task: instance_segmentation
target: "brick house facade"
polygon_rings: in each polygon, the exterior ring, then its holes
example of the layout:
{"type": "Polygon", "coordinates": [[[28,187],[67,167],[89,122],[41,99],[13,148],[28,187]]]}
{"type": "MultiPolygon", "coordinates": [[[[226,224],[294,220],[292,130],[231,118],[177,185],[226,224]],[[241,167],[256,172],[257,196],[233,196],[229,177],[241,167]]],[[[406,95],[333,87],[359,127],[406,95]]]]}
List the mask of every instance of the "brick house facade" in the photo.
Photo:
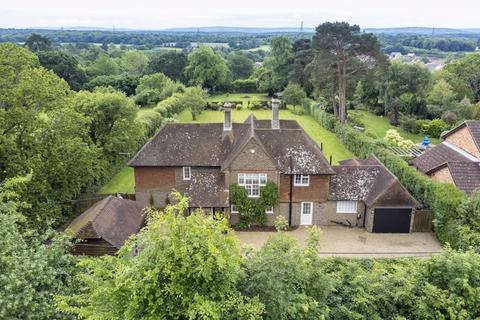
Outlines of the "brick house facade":
{"type": "Polygon", "coordinates": [[[426,151],[413,161],[414,166],[420,171],[435,181],[449,183],[453,184],[466,193],[472,193],[480,188],[480,121],[465,121],[453,129],[443,134],[442,137],[444,141],[438,145],[426,151]]]}
{"type": "MultiPolygon", "coordinates": [[[[244,186],[252,197],[257,196],[261,186],[267,181],[272,181],[278,186],[280,197],[279,204],[267,213],[267,225],[273,225],[276,217],[280,215],[284,216],[292,226],[303,225],[326,225],[340,223],[360,227],[366,227],[371,232],[373,228],[373,210],[377,202],[390,187],[377,190],[378,195],[374,202],[369,202],[368,196],[375,191],[376,183],[381,181],[389,183],[395,181],[400,184],[392,174],[384,174],[384,168],[379,161],[370,159],[369,163],[358,163],[346,165],[362,171],[368,170],[368,185],[358,185],[354,175],[338,175],[338,169],[330,165],[318,146],[294,120],[278,120],[278,103],[273,102],[272,120],[258,120],[251,114],[244,123],[232,123],[231,109],[226,106],[224,123],[197,124],[183,124],[177,123],[167,124],[145,145],[129,163],[134,169],[137,201],[143,206],[152,206],[162,208],[168,204],[168,194],[174,189],[188,196],[190,209],[201,208],[207,212],[220,211],[227,215],[231,224],[236,224],[240,219],[229,197],[229,188],[234,183],[244,186]],[[345,199],[337,190],[344,185],[357,184],[357,188],[349,193],[345,199]],[[332,191],[332,178],[341,176],[342,183],[334,183],[332,191]],[[366,219],[366,215],[372,216],[370,220],[366,219]],[[375,167],[371,171],[365,167],[375,167]]],[[[418,204],[402,186],[400,197],[398,194],[388,200],[390,207],[409,207],[414,209],[418,204]]]]}

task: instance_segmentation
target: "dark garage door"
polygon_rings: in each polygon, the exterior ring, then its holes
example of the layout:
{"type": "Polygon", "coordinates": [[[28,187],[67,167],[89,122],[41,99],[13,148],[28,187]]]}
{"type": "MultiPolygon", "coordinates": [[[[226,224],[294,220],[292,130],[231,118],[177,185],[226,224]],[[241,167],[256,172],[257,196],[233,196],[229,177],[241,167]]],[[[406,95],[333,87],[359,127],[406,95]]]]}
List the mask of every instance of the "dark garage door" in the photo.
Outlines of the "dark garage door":
{"type": "Polygon", "coordinates": [[[376,208],[374,211],[373,232],[378,233],[408,233],[410,229],[411,214],[412,210],[411,208],[376,208]]]}

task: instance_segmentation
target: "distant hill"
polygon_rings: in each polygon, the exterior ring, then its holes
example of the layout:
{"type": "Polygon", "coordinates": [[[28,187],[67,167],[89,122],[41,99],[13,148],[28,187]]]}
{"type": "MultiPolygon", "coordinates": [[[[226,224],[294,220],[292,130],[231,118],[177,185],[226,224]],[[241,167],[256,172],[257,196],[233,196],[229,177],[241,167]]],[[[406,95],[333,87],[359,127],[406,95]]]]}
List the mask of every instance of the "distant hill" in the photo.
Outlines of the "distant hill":
{"type": "MultiPolygon", "coordinates": [[[[249,27],[232,27],[214,26],[212,27],[201,27],[197,28],[193,27],[181,28],[173,28],[163,29],[160,31],[175,32],[184,32],[188,33],[193,32],[220,33],[300,33],[300,28],[286,28],[281,27],[275,28],[249,27]]],[[[304,28],[302,32],[309,33],[313,33],[315,28],[304,28]]]]}
{"type": "Polygon", "coordinates": [[[367,28],[363,31],[373,33],[396,34],[408,34],[429,35],[433,34],[438,35],[451,35],[480,33],[480,28],[476,29],[475,28],[471,29],[463,29],[441,28],[414,27],[403,27],[399,28],[367,28]]]}

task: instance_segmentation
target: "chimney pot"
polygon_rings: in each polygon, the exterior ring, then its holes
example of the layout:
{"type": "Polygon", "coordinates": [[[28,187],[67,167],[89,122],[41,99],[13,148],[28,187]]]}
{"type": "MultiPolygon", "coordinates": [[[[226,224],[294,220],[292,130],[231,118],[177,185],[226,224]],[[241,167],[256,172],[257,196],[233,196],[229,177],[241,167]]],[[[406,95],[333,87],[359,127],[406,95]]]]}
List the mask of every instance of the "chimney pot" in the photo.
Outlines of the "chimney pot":
{"type": "Polygon", "coordinates": [[[272,99],[271,104],[272,102],[272,129],[280,129],[279,111],[279,107],[280,101],[277,99],[272,99]]]}

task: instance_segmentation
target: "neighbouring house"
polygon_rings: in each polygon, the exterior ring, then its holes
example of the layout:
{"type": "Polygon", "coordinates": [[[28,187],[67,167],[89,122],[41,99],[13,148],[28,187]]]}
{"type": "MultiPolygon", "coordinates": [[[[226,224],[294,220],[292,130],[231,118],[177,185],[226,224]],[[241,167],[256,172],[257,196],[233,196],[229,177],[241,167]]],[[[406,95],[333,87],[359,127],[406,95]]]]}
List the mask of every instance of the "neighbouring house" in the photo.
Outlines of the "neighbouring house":
{"type": "Polygon", "coordinates": [[[134,170],[137,201],[143,206],[165,207],[169,202],[169,194],[173,188],[190,197],[190,210],[200,208],[207,212],[222,212],[228,217],[231,224],[239,223],[239,213],[230,198],[230,187],[234,182],[245,188],[249,197],[258,197],[262,186],[271,181],[277,185],[280,196],[279,205],[266,211],[268,225],[273,225],[275,218],[280,215],[286,217],[291,226],[306,225],[327,225],[339,223],[360,227],[376,232],[411,232],[411,224],[417,203],[390,172],[376,159],[372,157],[364,161],[352,160],[339,166],[331,166],[316,143],[309,137],[296,121],[279,119],[279,103],[276,99],[272,103],[272,120],[258,120],[251,114],[244,123],[232,123],[232,110],[228,105],[224,109],[224,123],[174,123],[166,124],[135,156],[129,164],[134,170]]]}
{"type": "Polygon", "coordinates": [[[453,184],[466,193],[472,193],[480,188],[480,121],[465,121],[453,129],[443,134],[441,137],[444,141],[438,145],[428,150],[413,161],[413,165],[420,171],[428,176],[434,181],[445,182],[453,184]]]}
{"type": "Polygon", "coordinates": [[[98,256],[108,254],[114,254],[125,242],[130,236],[137,233],[144,224],[145,217],[143,210],[144,206],[137,202],[112,196],[108,196],[95,204],[71,222],[65,231],[68,234],[75,240],[80,240],[74,244],[73,252],[76,254],[81,254],[93,256],[98,256]]]}

